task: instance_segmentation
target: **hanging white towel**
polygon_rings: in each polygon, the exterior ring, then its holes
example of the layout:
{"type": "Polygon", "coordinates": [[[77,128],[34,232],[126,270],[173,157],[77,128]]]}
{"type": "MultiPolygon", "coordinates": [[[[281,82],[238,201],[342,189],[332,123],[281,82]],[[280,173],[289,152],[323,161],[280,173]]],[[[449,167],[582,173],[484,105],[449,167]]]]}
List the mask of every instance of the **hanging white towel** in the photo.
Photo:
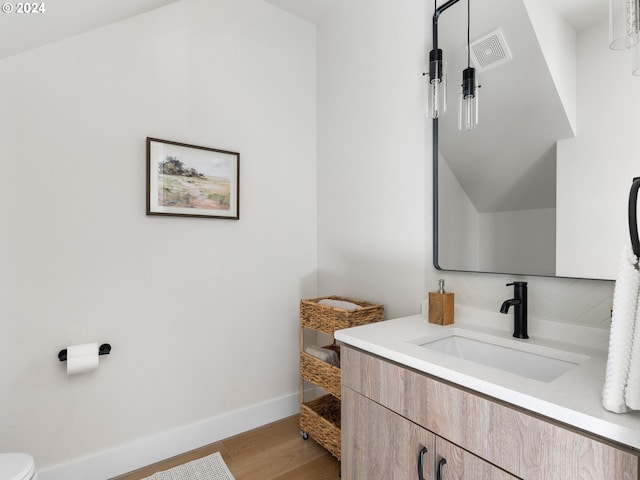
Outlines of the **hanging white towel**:
{"type": "MultiPolygon", "coordinates": [[[[603,389],[603,405],[607,410],[617,413],[623,413],[634,407],[627,404],[627,395],[634,405],[640,397],[640,379],[634,380],[628,385],[634,342],[634,337],[636,330],[640,331],[636,326],[638,322],[638,297],[640,286],[640,273],[637,268],[638,258],[634,255],[631,245],[626,245],[622,252],[614,291],[613,308],[605,382],[603,389]]],[[[640,332],[639,339],[635,350],[640,349],[640,332]]],[[[639,355],[636,361],[640,362],[639,355]]]]}
{"type": "Polygon", "coordinates": [[[631,346],[630,363],[625,392],[625,402],[627,407],[632,410],[640,410],[640,292],[635,316],[633,340],[631,346]]]}

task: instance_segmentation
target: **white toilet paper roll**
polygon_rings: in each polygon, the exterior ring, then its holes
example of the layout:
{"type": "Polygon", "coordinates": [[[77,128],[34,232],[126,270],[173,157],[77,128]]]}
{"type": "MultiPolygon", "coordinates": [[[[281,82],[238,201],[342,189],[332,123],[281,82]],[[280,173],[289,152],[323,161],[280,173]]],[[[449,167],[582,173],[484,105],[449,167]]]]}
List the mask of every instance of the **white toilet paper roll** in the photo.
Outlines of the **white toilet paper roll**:
{"type": "Polygon", "coordinates": [[[67,346],[67,375],[73,375],[92,371],[97,369],[99,364],[99,350],[98,343],[90,343],[86,344],[67,346]]]}

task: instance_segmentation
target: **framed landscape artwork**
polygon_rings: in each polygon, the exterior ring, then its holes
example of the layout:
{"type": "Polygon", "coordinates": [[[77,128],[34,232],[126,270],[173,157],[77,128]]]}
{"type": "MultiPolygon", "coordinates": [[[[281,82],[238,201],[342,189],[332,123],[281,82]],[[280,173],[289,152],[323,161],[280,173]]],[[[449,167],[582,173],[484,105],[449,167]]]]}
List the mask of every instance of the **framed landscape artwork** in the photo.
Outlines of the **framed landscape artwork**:
{"type": "Polygon", "coordinates": [[[191,145],[147,137],[147,215],[165,215],[231,219],[239,219],[239,167],[240,153],[199,146],[191,145]]]}

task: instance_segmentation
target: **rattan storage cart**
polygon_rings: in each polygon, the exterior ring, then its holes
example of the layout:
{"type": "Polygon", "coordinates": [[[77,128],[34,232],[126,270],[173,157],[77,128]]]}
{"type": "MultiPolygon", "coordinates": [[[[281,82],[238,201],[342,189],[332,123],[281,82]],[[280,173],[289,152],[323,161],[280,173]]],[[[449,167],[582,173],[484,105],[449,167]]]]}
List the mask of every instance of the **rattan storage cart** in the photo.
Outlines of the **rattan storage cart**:
{"type": "MultiPolygon", "coordinates": [[[[300,301],[300,308],[300,422],[301,434],[304,439],[311,437],[325,448],[337,459],[341,459],[340,399],[341,391],[340,369],[310,354],[305,351],[305,329],[311,329],[333,336],[336,330],[375,322],[383,320],[384,314],[383,305],[337,296],[329,296],[300,301]],[[305,401],[305,380],[325,390],[327,394],[309,401],[305,401]],[[317,303],[326,299],[344,301],[359,305],[354,311],[317,303]]],[[[334,339],[332,344],[324,347],[334,350],[339,354],[339,348],[334,339]]]]}

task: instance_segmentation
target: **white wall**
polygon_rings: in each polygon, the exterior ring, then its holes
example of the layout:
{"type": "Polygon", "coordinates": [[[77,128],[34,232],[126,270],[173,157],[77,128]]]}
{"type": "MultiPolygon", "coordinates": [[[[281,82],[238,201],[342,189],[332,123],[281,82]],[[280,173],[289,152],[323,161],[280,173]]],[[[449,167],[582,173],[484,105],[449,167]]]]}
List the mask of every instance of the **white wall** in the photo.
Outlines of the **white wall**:
{"type": "Polygon", "coordinates": [[[318,25],[318,231],[319,294],[334,293],[384,303],[388,318],[414,313],[425,293],[425,269],[432,253],[426,248],[426,236],[430,234],[429,217],[426,210],[431,190],[424,187],[429,163],[425,163],[425,152],[431,148],[424,111],[424,78],[426,32],[424,3],[411,0],[350,0],[338,3],[318,25]]]}
{"type": "Polygon", "coordinates": [[[580,33],[578,40],[578,136],[574,139],[564,140],[558,143],[558,195],[557,199],[558,215],[558,273],[562,275],[570,274],[615,279],[621,249],[629,240],[627,209],[629,190],[634,177],[640,176],[640,166],[638,162],[638,117],[634,107],[640,104],[640,79],[631,75],[631,51],[613,51],[608,48],[608,23],[602,22],[580,33]],[[578,175],[581,181],[574,181],[578,175]],[[594,76],[595,68],[599,73],[594,76]]]}
{"type": "Polygon", "coordinates": [[[438,196],[439,220],[438,231],[439,235],[438,248],[438,264],[441,268],[465,270],[469,269],[476,270],[480,269],[480,215],[460,184],[443,156],[439,152],[438,171],[439,183],[438,196]]]}
{"type": "Polygon", "coordinates": [[[523,0],[544,54],[545,60],[553,79],[568,120],[575,133],[577,122],[575,85],[577,80],[576,69],[576,32],[556,11],[548,2],[537,0],[523,0]]]}
{"type": "MultiPolygon", "coordinates": [[[[298,403],[298,301],[316,293],[316,194],[315,27],[259,0],[185,0],[131,19],[0,61],[0,146],[0,223],[3,229],[0,238],[0,451],[26,451],[34,455],[41,470],[123,446],[135,441],[282,398],[298,403]],[[241,204],[239,221],[145,216],[145,136],[238,151],[241,155],[241,204]],[[113,350],[95,373],[68,378],[56,354],[66,345],[94,341],[112,343],[113,350]]],[[[83,472],[76,480],[102,479],[122,471],[112,464],[110,471],[83,472]]],[[[129,466],[142,466],[155,451],[144,451],[145,456],[131,456],[129,466]]],[[[209,431],[204,440],[230,433],[209,431]]],[[[270,412],[256,420],[264,424],[270,412]]]]}

